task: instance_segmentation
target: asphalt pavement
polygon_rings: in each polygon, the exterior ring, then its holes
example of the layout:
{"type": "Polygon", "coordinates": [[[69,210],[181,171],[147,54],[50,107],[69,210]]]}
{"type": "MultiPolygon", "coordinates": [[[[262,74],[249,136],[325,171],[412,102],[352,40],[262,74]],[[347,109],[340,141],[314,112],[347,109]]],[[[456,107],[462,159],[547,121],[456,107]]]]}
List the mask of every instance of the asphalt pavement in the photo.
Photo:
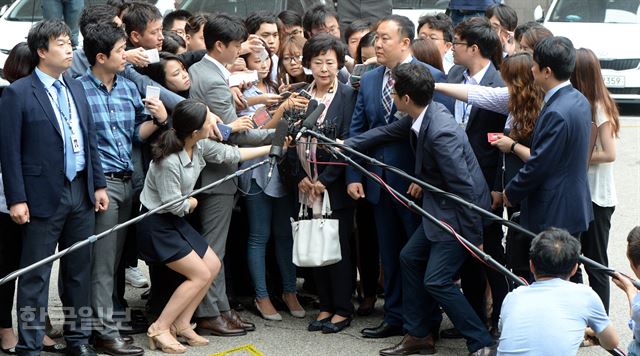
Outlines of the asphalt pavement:
{"type": "MultiPolygon", "coordinates": [[[[399,342],[401,338],[397,337],[378,340],[361,338],[359,332],[362,328],[378,324],[382,317],[382,302],[378,301],[375,313],[368,317],[357,317],[350,327],[338,334],[325,335],[306,331],[307,322],[317,314],[318,310],[308,310],[307,318],[303,319],[294,318],[286,313],[282,313],[283,321],[279,322],[263,320],[250,311],[242,311],[242,317],[257,324],[257,330],[241,337],[210,337],[210,345],[206,347],[189,347],[186,355],[211,355],[237,348],[242,349],[228,354],[235,356],[259,355],[354,355],[377,355],[380,349],[391,346],[399,342]]],[[[626,237],[631,228],[640,224],[640,116],[626,116],[621,119],[621,130],[615,169],[616,187],[619,203],[613,215],[608,253],[611,267],[632,275],[625,255],[626,237]]],[[[610,316],[615,327],[620,336],[621,344],[625,350],[632,336],[627,326],[629,315],[628,303],[623,293],[612,284],[610,316]]],[[[463,340],[440,340],[436,346],[438,355],[466,355],[467,351],[463,340]]],[[[61,304],[57,294],[57,263],[51,279],[50,307],[54,325],[61,316],[61,304]]],[[[143,290],[128,287],[126,296],[132,306],[143,309],[145,303],[139,298],[143,290]]],[[[609,354],[599,347],[580,348],[578,355],[604,355],[609,354]]],[[[136,343],[144,347],[149,355],[159,355],[163,353],[149,351],[145,334],[135,336],[136,343]]],[[[441,328],[447,328],[452,325],[446,318],[441,328]]],[[[541,328],[548,321],[540,320],[541,328]]],[[[147,274],[143,262],[139,264],[147,274]]],[[[637,111],[630,115],[638,115],[637,111]]]]}

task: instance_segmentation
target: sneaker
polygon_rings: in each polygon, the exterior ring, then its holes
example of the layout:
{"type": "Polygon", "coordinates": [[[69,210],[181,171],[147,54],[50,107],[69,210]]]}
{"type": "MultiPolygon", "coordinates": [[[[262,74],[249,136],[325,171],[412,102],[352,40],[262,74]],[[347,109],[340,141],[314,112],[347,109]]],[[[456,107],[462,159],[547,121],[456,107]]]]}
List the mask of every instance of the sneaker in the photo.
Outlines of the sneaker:
{"type": "Polygon", "coordinates": [[[149,286],[149,284],[146,278],[140,270],[136,267],[128,267],[125,271],[125,279],[127,283],[136,288],[145,288],[149,286]]]}

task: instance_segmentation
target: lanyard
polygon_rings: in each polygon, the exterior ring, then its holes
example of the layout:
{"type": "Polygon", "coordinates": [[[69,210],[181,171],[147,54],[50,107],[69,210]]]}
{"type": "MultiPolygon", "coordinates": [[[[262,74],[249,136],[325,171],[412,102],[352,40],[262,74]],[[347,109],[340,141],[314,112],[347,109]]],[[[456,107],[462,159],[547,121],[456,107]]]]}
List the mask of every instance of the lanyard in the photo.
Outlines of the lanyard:
{"type": "Polygon", "coordinates": [[[71,134],[74,135],[75,134],[73,130],[72,123],[71,106],[69,96],[67,91],[66,86],[63,85],[62,88],[64,88],[64,92],[67,98],[67,103],[68,107],[69,117],[66,116],[59,105],[59,101],[54,98],[49,90],[47,90],[47,93],[51,100],[55,105],[59,112],[61,117],[62,117],[64,122],[66,122],[68,126],[71,131],[71,134]]]}

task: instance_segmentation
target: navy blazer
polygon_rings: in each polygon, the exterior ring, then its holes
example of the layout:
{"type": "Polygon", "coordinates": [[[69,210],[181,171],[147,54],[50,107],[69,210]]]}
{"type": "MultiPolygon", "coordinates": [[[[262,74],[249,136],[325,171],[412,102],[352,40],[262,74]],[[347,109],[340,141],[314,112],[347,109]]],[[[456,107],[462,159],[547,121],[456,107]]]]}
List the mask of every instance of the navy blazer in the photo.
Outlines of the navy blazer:
{"type": "MultiPolygon", "coordinates": [[[[343,140],[348,137],[350,124],[354,108],[356,97],[356,92],[349,86],[339,82],[335,95],[325,115],[324,123],[330,123],[336,126],[336,137],[343,140]]],[[[318,164],[318,180],[325,186],[328,191],[332,209],[334,210],[351,207],[355,206],[355,202],[349,196],[345,188],[345,167],[342,165],[326,165],[318,164]]],[[[295,167],[296,183],[302,181],[306,175],[299,162],[296,150],[290,149],[291,154],[288,159],[296,161],[290,161],[295,167]]],[[[317,160],[321,162],[341,162],[319,146],[317,149],[317,160]]]]}
{"type": "MultiPolygon", "coordinates": [[[[381,66],[361,76],[360,87],[352,119],[349,136],[356,136],[376,127],[387,125],[381,95],[383,84],[383,78],[386,67],[381,66]]],[[[368,152],[363,152],[381,161],[399,168],[409,173],[414,171],[414,156],[407,140],[398,142],[393,142],[373,148],[368,152]]],[[[365,184],[365,196],[373,205],[378,202],[380,194],[380,186],[376,183],[369,182],[365,183],[361,174],[349,166],[347,172],[347,184],[358,182],[365,184]]],[[[399,191],[406,192],[409,185],[408,181],[394,174],[384,175],[387,183],[399,191]]],[[[436,82],[446,82],[445,74],[437,69],[414,58],[411,63],[419,63],[425,65],[430,71],[436,82]]],[[[435,92],[433,100],[443,104],[453,113],[453,102],[451,98],[435,92]]],[[[369,167],[370,171],[383,178],[383,170],[379,167],[369,167]]],[[[395,114],[397,108],[393,105],[390,115],[389,123],[396,121],[395,114]]]]}
{"type": "Polygon", "coordinates": [[[571,86],[567,86],[560,89],[551,97],[541,111],[536,122],[532,136],[531,155],[517,175],[510,181],[505,190],[508,200],[514,205],[521,202],[521,213],[520,224],[534,233],[538,233],[549,227],[556,227],[566,229],[573,235],[586,231],[593,218],[592,206],[587,176],[589,143],[591,132],[591,110],[589,102],[582,94],[571,86]]]}
{"type": "MultiPolygon", "coordinates": [[[[58,207],[65,182],[63,137],[49,98],[43,84],[34,73],[15,82],[4,90],[0,103],[0,159],[2,168],[5,192],[8,207],[16,203],[27,202],[31,216],[46,218],[52,216],[58,207]]],[[[64,80],[75,102],[85,145],[87,193],[91,202],[95,203],[95,189],[107,187],[98,152],[94,122],[83,86],[79,81],[64,74],[64,80]]]]}
{"type": "MultiPolygon", "coordinates": [[[[457,195],[467,201],[486,209],[490,206],[489,190],[465,132],[461,129],[449,111],[441,103],[433,102],[427,108],[417,139],[407,139],[414,136],[411,130],[413,120],[407,117],[385,126],[378,127],[363,134],[346,140],[346,144],[358,150],[368,149],[391,142],[410,141],[415,148],[415,176],[434,186],[457,195]]],[[[422,200],[422,208],[439,220],[446,222],[457,232],[476,245],[482,244],[482,217],[463,206],[440,195],[424,190],[422,200]]],[[[452,235],[423,217],[422,227],[427,238],[432,241],[445,241],[453,239],[452,235]]]]}
{"type": "MultiPolygon", "coordinates": [[[[507,116],[496,112],[479,108],[475,105],[471,109],[465,131],[487,182],[490,186],[494,184],[500,156],[500,152],[498,148],[493,146],[488,142],[487,133],[499,133],[503,132],[507,116]]],[[[490,63],[488,68],[479,85],[491,87],[502,87],[506,86],[494,65],[490,63]]],[[[461,83],[464,79],[465,66],[457,65],[450,69],[447,80],[451,83],[461,83]]]]}

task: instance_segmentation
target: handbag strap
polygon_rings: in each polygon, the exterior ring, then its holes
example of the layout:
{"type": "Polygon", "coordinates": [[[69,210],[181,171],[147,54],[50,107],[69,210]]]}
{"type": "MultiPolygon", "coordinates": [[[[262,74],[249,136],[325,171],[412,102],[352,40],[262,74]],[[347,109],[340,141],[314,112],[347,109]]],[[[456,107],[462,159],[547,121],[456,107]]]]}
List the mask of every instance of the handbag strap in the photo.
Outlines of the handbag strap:
{"type": "Polygon", "coordinates": [[[302,219],[306,218],[307,214],[307,207],[304,203],[300,203],[300,207],[298,216],[298,220],[302,220],[302,219]]]}
{"type": "Polygon", "coordinates": [[[329,196],[328,191],[329,190],[325,189],[323,199],[322,212],[322,216],[326,218],[330,218],[332,214],[332,213],[329,196]]]}

